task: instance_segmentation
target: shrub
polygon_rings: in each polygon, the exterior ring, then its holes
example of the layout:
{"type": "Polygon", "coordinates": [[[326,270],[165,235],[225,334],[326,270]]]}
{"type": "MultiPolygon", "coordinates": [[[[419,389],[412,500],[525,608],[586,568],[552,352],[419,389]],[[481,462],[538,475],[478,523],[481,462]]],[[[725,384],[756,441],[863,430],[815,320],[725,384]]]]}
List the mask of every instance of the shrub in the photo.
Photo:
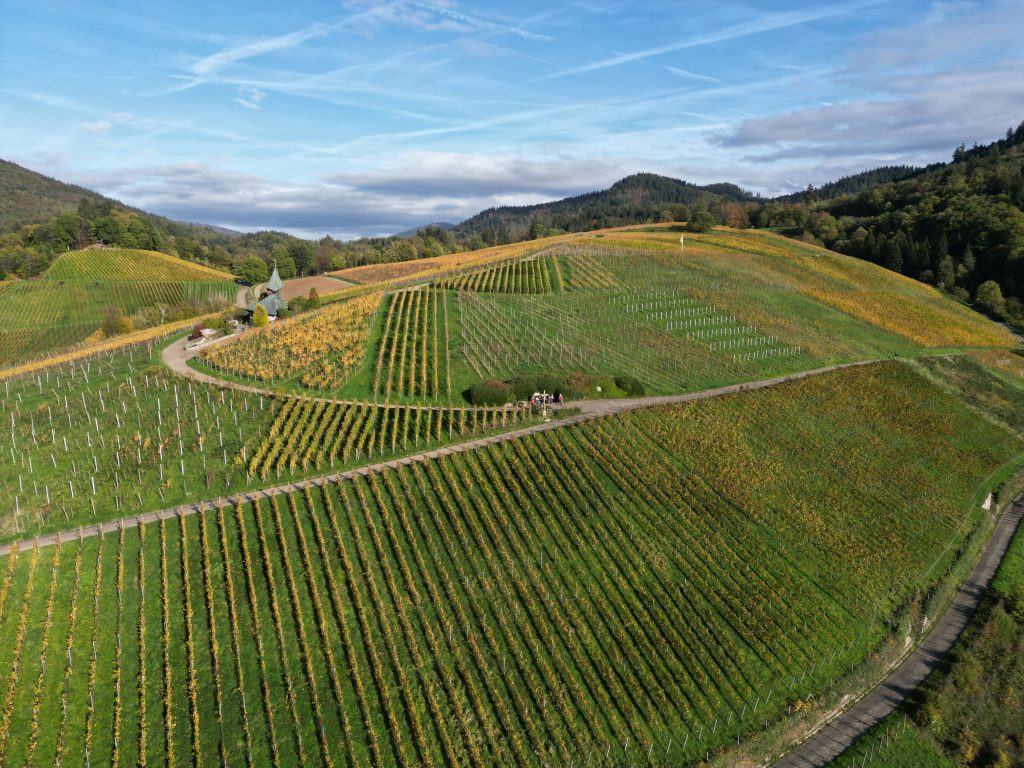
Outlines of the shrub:
{"type": "Polygon", "coordinates": [[[626,394],[631,397],[639,397],[645,395],[645,390],[643,385],[637,378],[630,376],[619,376],[615,377],[615,385],[626,394]]]}
{"type": "Polygon", "coordinates": [[[195,340],[199,339],[202,335],[202,330],[204,330],[204,326],[202,322],[196,324],[193,328],[191,333],[189,337],[190,340],[195,340]]]}
{"type": "Polygon", "coordinates": [[[1006,314],[1006,302],[999,284],[993,280],[984,281],[978,288],[975,297],[975,302],[981,310],[997,318],[1005,318],[1006,314]]]}
{"type": "Polygon", "coordinates": [[[101,323],[101,328],[103,335],[109,337],[130,332],[135,329],[132,320],[124,315],[120,307],[113,305],[107,308],[101,323]]]}
{"type": "Polygon", "coordinates": [[[310,309],[314,309],[319,308],[321,304],[319,294],[316,287],[311,287],[309,291],[307,303],[310,309]]]}
{"type": "Polygon", "coordinates": [[[473,385],[469,390],[469,400],[474,405],[492,406],[501,405],[507,402],[509,398],[509,394],[508,389],[505,383],[498,380],[489,380],[473,385]]]}
{"type": "Polygon", "coordinates": [[[252,323],[253,327],[261,327],[266,326],[269,322],[269,318],[265,308],[262,304],[258,304],[253,314],[252,323]]]}
{"type": "Polygon", "coordinates": [[[687,228],[691,231],[700,233],[708,231],[714,227],[717,223],[712,214],[705,210],[698,210],[693,215],[688,223],[687,228]]]}
{"type": "Polygon", "coordinates": [[[576,371],[567,374],[561,386],[549,391],[562,392],[567,398],[577,399],[587,395],[593,384],[591,378],[581,372],[576,371]]]}

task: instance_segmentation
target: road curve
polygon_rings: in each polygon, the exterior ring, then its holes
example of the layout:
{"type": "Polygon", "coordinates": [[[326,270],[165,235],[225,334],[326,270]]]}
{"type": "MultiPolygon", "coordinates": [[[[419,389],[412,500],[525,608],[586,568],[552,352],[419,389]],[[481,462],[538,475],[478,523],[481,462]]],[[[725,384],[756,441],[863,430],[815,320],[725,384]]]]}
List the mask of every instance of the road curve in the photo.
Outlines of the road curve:
{"type": "Polygon", "coordinates": [[[856,740],[880,722],[907,698],[940,663],[964,630],[976,611],[995,573],[1024,514],[1024,496],[1020,496],[1000,519],[979,561],[944,613],[920,645],[880,684],[847,709],[826,724],[798,748],[775,763],[773,768],[822,768],[846,751],[856,740]]]}
{"type": "MultiPolygon", "coordinates": [[[[845,368],[870,364],[876,361],[861,361],[831,366],[753,382],[731,385],[680,395],[623,399],[588,400],[572,402],[561,407],[577,409],[581,412],[562,418],[557,417],[558,405],[552,420],[493,435],[485,436],[448,446],[338,472],[286,483],[255,491],[241,492],[235,496],[225,496],[155,511],[0,545],[0,556],[6,555],[15,547],[22,549],[34,546],[45,547],[60,541],[69,541],[94,536],[182,515],[191,515],[209,508],[232,505],[238,497],[251,499],[272,496],[323,484],[430,460],[609,415],[638,409],[700,400],[764,388],[845,368]]],[[[270,395],[280,394],[214,378],[188,367],[182,355],[184,344],[179,340],[164,350],[163,359],[174,370],[197,380],[246,391],[270,395]]]]}

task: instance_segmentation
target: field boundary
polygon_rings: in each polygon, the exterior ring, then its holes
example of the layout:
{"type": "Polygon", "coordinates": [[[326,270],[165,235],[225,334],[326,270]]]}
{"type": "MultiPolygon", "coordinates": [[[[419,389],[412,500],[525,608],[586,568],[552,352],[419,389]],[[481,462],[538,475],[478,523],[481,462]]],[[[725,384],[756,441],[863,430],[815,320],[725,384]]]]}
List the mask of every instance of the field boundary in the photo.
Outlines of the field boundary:
{"type": "Polygon", "coordinates": [[[995,574],[1024,515],[1024,495],[1020,495],[1010,506],[997,523],[977,563],[933,628],[921,643],[880,683],[868,691],[851,706],[824,724],[797,747],[772,764],[774,768],[823,768],[850,748],[858,738],[868,732],[896,709],[928,676],[943,661],[973,617],[995,574]]]}

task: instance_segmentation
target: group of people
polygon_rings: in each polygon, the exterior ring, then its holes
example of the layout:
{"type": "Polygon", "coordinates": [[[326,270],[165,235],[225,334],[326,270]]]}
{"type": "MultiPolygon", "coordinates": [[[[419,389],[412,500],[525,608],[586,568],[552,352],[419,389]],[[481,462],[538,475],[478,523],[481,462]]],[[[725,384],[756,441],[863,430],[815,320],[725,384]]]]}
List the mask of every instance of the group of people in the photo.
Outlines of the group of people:
{"type": "Polygon", "coordinates": [[[564,402],[564,398],[562,394],[555,395],[547,393],[537,393],[535,392],[529,401],[529,406],[534,407],[544,405],[550,405],[556,403],[560,404],[564,402]]]}

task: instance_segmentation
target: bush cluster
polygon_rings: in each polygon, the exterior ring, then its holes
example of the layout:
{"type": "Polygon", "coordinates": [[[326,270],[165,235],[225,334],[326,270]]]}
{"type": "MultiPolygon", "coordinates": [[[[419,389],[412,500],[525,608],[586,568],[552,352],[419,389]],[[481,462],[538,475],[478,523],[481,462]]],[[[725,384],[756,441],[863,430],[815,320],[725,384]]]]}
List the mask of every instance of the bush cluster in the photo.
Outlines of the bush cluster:
{"type": "Polygon", "coordinates": [[[547,392],[556,396],[561,395],[567,400],[580,399],[591,397],[636,397],[645,395],[643,384],[633,376],[589,376],[580,372],[572,372],[564,375],[548,374],[523,375],[504,380],[490,379],[473,385],[463,394],[472,405],[502,405],[508,402],[528,400],[536,392],[547,392]]]}

